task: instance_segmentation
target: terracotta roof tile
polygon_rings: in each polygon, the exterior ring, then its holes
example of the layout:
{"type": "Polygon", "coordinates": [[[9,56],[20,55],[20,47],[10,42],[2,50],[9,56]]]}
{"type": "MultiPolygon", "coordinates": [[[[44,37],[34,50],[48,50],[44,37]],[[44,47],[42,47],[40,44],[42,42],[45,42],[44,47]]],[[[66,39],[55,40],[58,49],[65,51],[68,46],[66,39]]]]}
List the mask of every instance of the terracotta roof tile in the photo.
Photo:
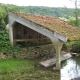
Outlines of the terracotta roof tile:
{"type": "Polygon", "coordinates": [[[36,23],[37,24],[41,25],[46,28],[52,31],[55,31],[68,38],[68,40],[80,40],[80,28],[70,25],[69,23],[62,20],[58,18],[50,16],[36,15],[32,14],[18,13],[17,14],[25,18],[27,18],[27,19],[32,21],[36,23]]]}

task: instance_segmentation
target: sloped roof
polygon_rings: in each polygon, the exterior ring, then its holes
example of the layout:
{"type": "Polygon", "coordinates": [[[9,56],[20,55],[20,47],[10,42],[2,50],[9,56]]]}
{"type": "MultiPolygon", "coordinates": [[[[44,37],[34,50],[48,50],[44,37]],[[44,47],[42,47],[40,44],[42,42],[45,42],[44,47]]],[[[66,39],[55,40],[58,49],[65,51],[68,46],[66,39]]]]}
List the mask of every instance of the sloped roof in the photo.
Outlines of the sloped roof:
{"type": "Polygon", "coordinates": [[[62,20],[58,18],[50,16],[37,15],[31,14],[19,13],[15,13],[17,14],[25,18],[26,18],[31,21],[36,23],[37,24],[38,24],[48,29],[49,30],[57,32],[62,35],[68,38],[68,40],[80,40],[80,28],[70,25],[69,23],[62,20]]]}

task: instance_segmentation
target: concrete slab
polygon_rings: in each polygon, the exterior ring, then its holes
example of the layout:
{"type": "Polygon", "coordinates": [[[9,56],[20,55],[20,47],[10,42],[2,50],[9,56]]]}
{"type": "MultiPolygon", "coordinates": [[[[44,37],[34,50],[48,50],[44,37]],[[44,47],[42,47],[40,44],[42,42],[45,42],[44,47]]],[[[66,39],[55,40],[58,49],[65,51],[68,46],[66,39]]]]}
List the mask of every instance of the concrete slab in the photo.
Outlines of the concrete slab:
{"type": "MultiPolygon", "coordinates": [[[[56,64],[56,57],[53,58],[45,61],[40,62],[40,64],[44,66],[44,67],[48,67],[53,65],[56,64]]],[[[73,56],[69,53],[65,53],[67,54],[61,54],[61,61],[65,60],[73,56]]]]}

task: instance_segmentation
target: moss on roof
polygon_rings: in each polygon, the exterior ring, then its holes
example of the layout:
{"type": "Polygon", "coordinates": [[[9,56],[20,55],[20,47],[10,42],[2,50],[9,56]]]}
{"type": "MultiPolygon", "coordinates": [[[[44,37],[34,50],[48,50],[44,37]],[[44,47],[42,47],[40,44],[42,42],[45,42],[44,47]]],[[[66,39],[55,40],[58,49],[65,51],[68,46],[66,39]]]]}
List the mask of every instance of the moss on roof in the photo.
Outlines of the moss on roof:
{"type": "Polygon", "coordinates": [[[73,40],[80,40],[80,28],[79,28],[75,26],[70,25],[69,23],[62,20],[56,17],[48,16],[38,15],[30,14],[20,13],[16,13],[19,15],[25,18],[27,18],[27,19],[32,21],[36,23],[37,24],[41,25],[46,28],[52,31],[58,32],[60,34],[68,38],[68,40],[72,41],[73,40]]]}

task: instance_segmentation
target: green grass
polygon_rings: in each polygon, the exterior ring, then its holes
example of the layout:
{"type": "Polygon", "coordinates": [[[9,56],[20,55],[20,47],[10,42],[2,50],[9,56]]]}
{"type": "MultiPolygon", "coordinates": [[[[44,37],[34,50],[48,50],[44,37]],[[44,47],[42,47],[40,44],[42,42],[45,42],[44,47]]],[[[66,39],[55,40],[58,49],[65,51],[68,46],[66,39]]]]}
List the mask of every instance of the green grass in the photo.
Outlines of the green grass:
{"type": "Polygon", "coordinates": [[[26,65],[26,70],[30,70],[29,69],[31,70],[31,67],[29,67],[33,65],[33,61],[32,63],[31,61],[22,59],[13,58],[11,59],[0,59],[0,72],[3,71],[1,72],[5,72],[15,69],[19,68],[17,67],[23,67],[21,66],[26,65]]]}
{"type": "Polygon", "coordinates": [[[38,64],[39,62],[35,60],[21,59],[17,58],[14,58],[10,59],[0,59],[0,80],[58,80],[59,78],[59,72],[54,72],[50,70],[46,69],[38,64]]]}

